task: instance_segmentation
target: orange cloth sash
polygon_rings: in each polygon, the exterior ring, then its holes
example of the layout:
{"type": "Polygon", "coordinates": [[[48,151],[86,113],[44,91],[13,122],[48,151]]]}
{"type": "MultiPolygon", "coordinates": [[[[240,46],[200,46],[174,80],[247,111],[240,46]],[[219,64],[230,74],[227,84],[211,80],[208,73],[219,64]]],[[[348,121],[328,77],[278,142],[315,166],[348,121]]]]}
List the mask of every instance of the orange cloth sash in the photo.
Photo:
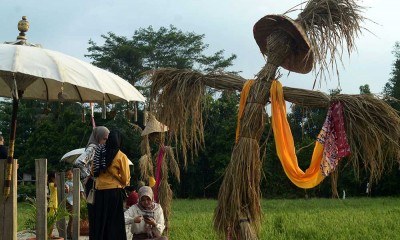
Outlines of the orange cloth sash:
{"type": "Polygon", "coordinates": [[[239,107],[237,124],[236,133],[236,137],[235,142],[237,143],[239,138],[240,130],[240,124],[241,118],[243,114],[244,108],[246,104],[248,96],[249,91],[251,87],[254,83],[254,80],[250,80],[246,81],[241,92],[240,103],[239,107]]]}
{"type": "Polygon", "coordinates": [[[305,172],[299,168],[297,157],[295,153],[294,141],[291,132],[289,124],[286,117],[286,107],[283,95],[283,89],[281,84],[278,80],[274,80],[271,87],[270,93],[272,109],[272,123],[277,153],[286,174],[291,181],[297,186],[301,188],[312,188],[318,185],[324,178],[320,168],[321,161],[323,157],[324,145],[316,141],[314,150],[309,168],[305,172]]]}

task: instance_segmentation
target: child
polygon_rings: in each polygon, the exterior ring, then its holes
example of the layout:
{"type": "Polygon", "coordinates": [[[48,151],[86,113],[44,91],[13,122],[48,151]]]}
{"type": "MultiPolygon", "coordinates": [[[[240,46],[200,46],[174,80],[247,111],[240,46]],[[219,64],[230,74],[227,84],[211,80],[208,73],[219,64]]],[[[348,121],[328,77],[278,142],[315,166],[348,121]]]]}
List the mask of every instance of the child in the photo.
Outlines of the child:
{"type": "MultiPolygon", "coordinates": [[[[67,229],[67,234],[68,238],[71,238],[72,237],[72,233],[73,209],[73,173],[72,169],[68,169],[66,172],[67,181],[65,183],[66,191],[67,195],[66,200],[66,209],[70,214],[67,229]]],[[[84,193],[84,189],[82,184],[79,180],[80,185],[79,188],[81,197],[85,197],[84,193]]]]}
{"type": "Polygon", "coordinates": [[[48,214],[53,215],[54,215],[57,210],[58,206],[57,189],[56,183],[55,180],[55,174],[54,172],[50,172],[48,175],[48,181],[49,195],[48,210],[48,214]]]}

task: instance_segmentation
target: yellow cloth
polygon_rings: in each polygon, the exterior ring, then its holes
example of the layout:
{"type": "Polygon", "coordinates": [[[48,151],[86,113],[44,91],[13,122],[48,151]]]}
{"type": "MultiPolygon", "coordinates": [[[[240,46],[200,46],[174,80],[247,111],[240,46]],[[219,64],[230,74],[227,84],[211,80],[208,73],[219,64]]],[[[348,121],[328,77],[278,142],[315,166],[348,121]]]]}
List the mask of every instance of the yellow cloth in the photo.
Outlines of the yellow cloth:
{"type": "Polygon", "coordinates": [[[296,154],[295,153],[294,141],[291,132],[289,124],[286,117],[286,107],[283,95],[283,89],[281,84],[278,80],[274,80],[271,87],[270,93],[272,109],[272,123],[276,145],[277,153],[285,172],[289,179],[297,186],[301,188],[312,188],[318,185],[324,178],[320,169],[320,165],[323,155],[324,146],[316,140],[316,143],[309,168],[305,172],[299,168],[296,154]]]}
{"type": "Polygon", "coordinates": [[[49,192],[50,194],[48,206],[49,210],[49,214],[51,214],[53,215],[56,211],[58,207],[57,189],[54,182],[50,182],[49,185],[49,192]]]}
{"type": "Polygon", "coordinates": [[[239,107],[237,124],[236,133],[236,137],[235,142],[237,143],[239,138],[240,130],[240,124],[241,118],[243,114],[244,109],[246,105],[247,100],[249,91],[251,87],[254,83],[254,80],[250,80],[246,81],[241,92],[240,103],[239,107]]]}
{"type": "Polygon", "coordinates": [[[106,172],[100,174],[96,179],[96,189],[101,190],[107,189],[122,188],[129,186],[130,181],[130,177],[129,160],[126,155],[122,151],[118,151],[111,164],[108,168],[106,172]]]}
{"type": "Polygon", "coordinates": [[[151,188],[155,186],[156,182],[157,181],[153,178],[155,177],[149,177],[149,187],[151,187],[151,188]]]}

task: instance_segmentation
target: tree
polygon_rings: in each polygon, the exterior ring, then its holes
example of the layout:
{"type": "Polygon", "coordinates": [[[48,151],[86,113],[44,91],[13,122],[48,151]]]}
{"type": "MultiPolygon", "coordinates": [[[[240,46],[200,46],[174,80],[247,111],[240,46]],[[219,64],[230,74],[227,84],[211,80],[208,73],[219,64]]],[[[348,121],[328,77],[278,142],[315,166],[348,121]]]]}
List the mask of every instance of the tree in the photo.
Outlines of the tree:
{"type": "Polygon", "coordinates": [[[393,53],[395,57],[395,62],[394,60],[391,76],[392,76],[389,80],[385,85],[383,91],[384,95],[390,99],[391,98],[393,99],[389,100],[389,104],[393,107],[398,110],[400,110],[400,103],[397,101],[392,98],[399,99],[400,99],[400,42],[396,42],[394,48],[393,53]]]}
{"type": "Polygon", "coordinates": [[[370,88],[368,84],[364,84],[366,85],[363,85],[359,87],[360,91],[360,94],[371,94],[370,88]]]}
{"type": "Polygon", "coordinates": [[[205,126],[204,130],[205,140],[205,148],[193,162],[189,164],[186,171],[182,171],[180,188],[178,193],[180,197],[190,197],[194,198],[203,197],[217,197],[219,187],[223,178],[222,177],[229,162],[231,157],[231,153],[235,140],[235,132],[237,121],[237,114],[239,99],[239,95],[235,92],[223,91],[218,99],[208,96],[207,100],[208,111],[204,112],[205,126]]]}
{"type": "Polygon", "coordinates": [[[223,70],[232,65],[232,61],[237,57],[233,54],[225,59],[223,49],[209,56],[205,55],[204,51],[210,46],[203,43],[204,34],[200,35],[193,33],[183,32],[170,24],[169,28],[162,27],[156,32],[151,25],[147,28],[141,28],[135,31],[131,39],[117,35],[111,32],[106,35],[100,35],[105,40],[104,45],[100,46],[96,44],[93,40],[89,40],[90,47],[88,49],[89,54],[84,55],[94,60],[93,64],[99,67],[106,69],[126,79],[134,85],[142,79],[141,73],[152,69],[163,68],[194,69],[206,72],[223,70]]]}

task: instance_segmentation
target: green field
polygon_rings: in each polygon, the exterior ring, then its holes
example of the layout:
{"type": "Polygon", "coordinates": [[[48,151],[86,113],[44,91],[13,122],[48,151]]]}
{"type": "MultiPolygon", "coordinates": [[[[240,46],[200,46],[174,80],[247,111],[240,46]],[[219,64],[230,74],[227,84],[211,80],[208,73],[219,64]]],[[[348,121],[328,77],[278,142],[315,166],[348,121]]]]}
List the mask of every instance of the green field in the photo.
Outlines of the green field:
{"type": "MultiPolygon", "coordinates": [[[[330,199],[286,200],[263,200],[262,207],[264,214],[260,239],[280,239],[284,240],[295,239],[313,239],[317,240],[336,239],[378,239],[400,239],[400,198],[350,198],[343,200],[330,199]]],[[[173,201],[173,211],[169,236],[171,240],[194,239],[218,239],[212,228],[213,211],[217,203],[216,200],[183,200],[179,199],[173,201]]],[[[29,205],[19,203],[18,208],[18,227],[19,231],[23,229],[24,212],[29,211],[29,205]]]]}

